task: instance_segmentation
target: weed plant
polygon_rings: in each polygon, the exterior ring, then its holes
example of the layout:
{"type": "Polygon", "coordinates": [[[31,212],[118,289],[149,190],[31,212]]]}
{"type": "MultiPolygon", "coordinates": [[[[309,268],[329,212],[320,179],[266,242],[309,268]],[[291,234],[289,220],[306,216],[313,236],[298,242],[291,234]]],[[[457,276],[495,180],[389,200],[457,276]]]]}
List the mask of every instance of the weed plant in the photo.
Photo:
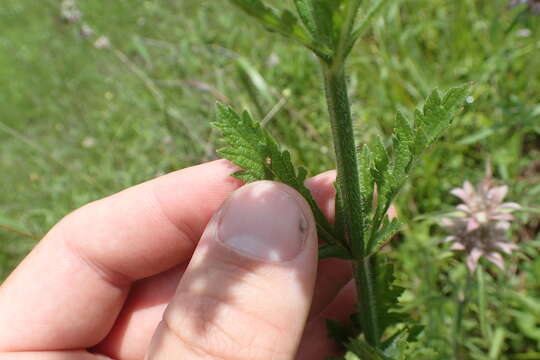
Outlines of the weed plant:
{"type": "MultiPolygon", "coordinates": [[[[292,162],[317,173],[334,167],[331,132],[316,59],[307,51],[255,25],[225,2],[207,1],[158,2],[150,1],[77,1],[83,21],[97,33],[90,39],[81,37],[80,26],[63,21],[58,1],[46,0],[37,5],[31,0],[4,0],[0,6],[0,85],[3,89],[0,98],[0,224],[40,237],[67,212],[83,204],[168,171],[213,158],[218,133],[209,126],[216,99],[237,109],[246,108],[291,154],[292,162]],[[93,47],[98,36],[108,36],[112,47],[107,50],[93,47]]],[[[400,298],[400,307],[424,328],[417,340],[422,348],[436,351],[428,359],[454,359],[453,333],[457,299],[461,299],[467,277],[467,267],[441,242],[446,235],[438,223],[459,202],[449,191],[467,180],[476,185],[483,178],[485,161],[490,158],[495,176],[510,187],[508,198],[523,205],[511,233],[522,249],[507,258],[504,272],[482,261],[482,272],[476,275],[463,316],[461,354],[462,359],[540,359],[538,330],[540,294],[539,225],[540,182],[539,169],[540,103],[537,96],[540,86],[539,19],[524,2],[510,9],[507,0],[481,1],[412,0],[388,3],[353,49],[346,68],[356,144],[370,144],[380,134],[389,147],[396,111],[413,120],[413,111],[436,87],[447,89],[458,84],[475,83],[461,115],[438,143],[431,147],[413,172],[395,203],[402,222],[401,233],[391,239],[392,250],[384,255],[395,267],[396,283],[407,289],[400,298]]],[[[36,240],[1,228],[0,233],[0,269],[4,278],[36,240]]],[[[282,7],[285,2],[267,1],[270,6],[282,7]]]]}

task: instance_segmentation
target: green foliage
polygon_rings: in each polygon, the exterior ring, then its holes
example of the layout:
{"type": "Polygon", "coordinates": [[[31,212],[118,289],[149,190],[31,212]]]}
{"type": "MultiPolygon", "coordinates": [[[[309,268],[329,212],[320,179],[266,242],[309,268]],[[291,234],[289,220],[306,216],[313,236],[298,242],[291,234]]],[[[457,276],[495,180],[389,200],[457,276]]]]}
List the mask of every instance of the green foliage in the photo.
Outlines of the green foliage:
{"type": "Polygon", "coordinates": [[[260,21],[268,30],[278,32],[285,36],[299,41],[312,50],[324,60],[331,61],[333,56],[337,55],[342,60],[349,54],[355,42],[365,30],[375,14],[377,14],[386,2],[385,0],[379,2],[369,9],[360,26],[353,31],[352,27],[361,4],[362,0],[293,0],[298,15],[307,31],[307,35],[303,28],[297,27],[297,18],[286,9],[280,14],[274,9],[264,4],[259,0],[230,0],[249,15],[260,21]]]}
{"type": "Polygon", "coordinates": [[[259,0],[231,0],[235,5],[239,7],[247,13],[258,20],[271,31],[279,32],[287,36],[298,36],[305,39],[305,35],[302,29],[298,26],[296,17],[289,11],[285,10],[280,13],[264,4],[259,0]]]}
{"type": "MultiPolygon", "coordinates": [[[[363,302],[362,310],[365,314],[367,308],[371,309],[370,328],[364,330],[367,342],[375,349],[381,349],[378,345],[389,329],[401,324],[410,322],[407,316],[399,310],[399,298],[405,290],[394,284],[395,278],[392,265],[378,259],[376,254],[393,235],[399,230],[400,224],[398,220],[388,218],[387,212],[392,202],[407,179],[413,165],[424,150],[445,132],[465,100],[469,90],[466,85],[448,91],[442,100],[437,91],[433,92],[422,109],[416,111],[415,124],[411,125],[401,113],[397,113],[391,151],[389,154],[380,136],[375,143],[373,153],[365,145],[359,156],[360,191],[363,209],[372,209],[363,213],[367,216],[363,219],[365,246],[363,250],[367,257],[366,261],[374,275],[373,285],[367,288],[360,280],[361,291],[370,293],[363,302]],[[374,186],[379,191],[373,207],[374,186]]],[[[388,348],[392,343],[392,354],[398,352],[402,353],[409,345],[398,346],[396,333],[390,344],[382,344],[382,348],[388,348]]],[[[358,258],[360,254],[353,253],[352,258],[358,258]]],[[[401,358],[393,354],[392,358],[401,358]]],[[[357,267],[362,270],[363,265],[357,267]]]]}
{"type": "Polygon", "coordinates": [[[381,351],[374,348],[361,339],[352,339],[346,346],[348,351],[345,356],[345,360],[388,360],[381,351]]]}
{"type": "Polygon", "coordinates": [[[330,0],[294,0],[298,13],[304,24],[314,39],[330,48],[334,48],[339,34],[339,25],[342,20],[339,16],[343,10],[344,6],[348,1],[344,0],[328,1],[330,0]]]}
{"type": "MultiPolygon", "coordinates": [[[[405,182],[413,164],[422,152],[440,136],[449,126],[468,93],[468,86],[450,89],[442,101],[437,90],[428,98],[422,112],[416,111],[415,127],[411,126],[401,113],[397,114],[393,140],[393,157],[389,155],[380,137],[376,139],[373,154],[366,145],[360,155],[359,169],[362,199],[364,209],[373,209],[373,213],[364,224],[366,243],[366,254],[376,253],[399,229],[399,220],[388,220],[386,213],[395,197],[405,182]],[[374,186],[378,189],[377,200],[373,208],[374,186]]],[[[298,190],[310,204],[314,212],[321,238],[326,240],[327,244],[321,248],[321,258],[332,257],[348,258],[346,242],[344,238],[344,218],[342,200],[337,190],[335,227],[330,226],[307,189],[303,184],[307,171],[301,167],[296,171],[290,159],[289,151],[281,151],[275,139],[245,112],[240,117],[230,106],[218,105],[217,116],[219,120],[213,124],[222,132],[224,140],[229,146],[218,151],[220,155],[242,168],[235,176],[242,180],[248,182],[266,179],[281,181],[298,190]]]]}
{"type": "MultiPolygon", "coordinates": [[[[230,0],[233,4],[237,6],[249,15],[257,20],[270,31],[276,32],[288,38],[298,41],[318,54],[323,57],[329,55],[329,49],[325,46],[327,41],[320,41],[321,37],[310,37],[300,25],[296,16],[286,9],[280,12],[266,5],[261,0],[230,0]]],[[[301,12],[302,20],[306,20],[304,17],[310,9],[299,4],[299,9],[306,10],[301,12]]]]}
{"type": "MultiPolygon", "coordinates": [[[[0,6],[2,37],[0,44],[1,123],[0,136],[0,222],[40,236],[66,214],[83,204],[176,169],[214,159],[215,133],[209,126],[215,100],[228,101],[236,108],[247,108],[261,120],[277,103],[277,113],[264,125],[290,152],[294,163],[309,168],[313,174],[334,168],[330,136],[314,58],[300,47],[264,34],[263,27],[254,26],[240,13],[231,12],[228,2],[190,0],[171,2],[79,1],[86,23],[107,37],[153,83],[176,113],[166,114],[136,74],[110,52],[96,49],[71,26],[58,21],[58,2],[48,1],[36,6],[30,1],[4,0],[0,6]],[[267,93],[249,91],[236,69],[237,54],[242,54],[263,79],[267,93]],[[94,147],[81,146],[87,137],[95,140],[94,147]]],[[[369,41],[358,43],[348,65],[350,93],[356,123],[357,143],[372,143],[377,133],[387,140],[392,133],[396,109],[412,120],[412,110],[437,86],[444,88],[466,82],[476,83],[464,116],[446,132],[445,140],[434,145],[419,167],[411,168],[410,180],[394,203],[400,215],[402,233],[385,256],[391,257],[399,284],[409,289],[402,297],[402,306],[425,326],[420,345],[438,350],[430,356],[412,355],[410,359],[443,360],[452,358],[452,323],[455,312],[454,300],[464,279],[463,269],[439,244],[442,235],[433,224],[454,200],[447,191],[469,178],[473,183],[484,175],[484,160],[490,157],[496,174],[512,189],[509,197],[527,207],[539,207],[540,180],[537,168],[540,109],[537,93],[540,86],[538,47],[540,16],[521,15],[510,30],[521,9],[507,9],[508,0],[483,2],[464,0],[446,1],[418,0],[410,1],[385,1],[388,9],[361,30],[369,41]]],[[[492,334],[485,337],[479,328],[476,289],[464,320],[466,358],[473,360],[498,359],[503,360],[540,358],[537,341],[524,334],[513,311],[529,314],[529,307],[504,295],[508,289],[537,300],[540,296],[540,268],[538,239],[538,214],[521,213],[515,239],[527,244],[525,255],[512,257],[512,267],[495,278],[487,268],[485,321],[492,334]]],[[[4,278],[36,242],[0,229],[0,278],[4,278]]],[[[367,10],[380,2],[364,0],[356,30],[365,22],[367,10]]],[[[287,1],[265,0],[265,5],[279,7],[287,1]]]]}
{"type": "Polygon", "coordinates": [[[415,111],[415,121],[413,126],[399,111],[396,117],[391,151],[389,154],[380,136],[374,143],[372,152],[368,146],[364,146],[359,155],[359,171],[361,178],[361,191],[364,209],[373,209],[370,218],[364,220],[366,252],[368,254],[375,252],[399,230],[399,222],[395,220],[389,220],[386,214],[392,202],[406,181],[414,164],[425,150],[429,146],[447,130],[456,114],[461,108],[469,91],[469,86],[461,86],[448,91],[442,100],[436,90],[430,95],[422,110],[415,111]],[[377,200],[372,207],[374,184],[378,192],[377,200]]]}
{"type": "Polygon", "coordinates": [[[383,260],[379,260],[376,266],[376,277],[377,275],[376,288],[377,310],[378,322],[381,334],[384,334],[386,330],[407,320],[407,316],[400,312],[399,305],[399,298],[403,293],[405,289],[395,284],[394,266],[390,263],[383,263],[383,260]]]}
{"type": "Polygon", "coordinates": [[[344,359],[353,358],[357,355],[359,359],[379,359],[383,360],[392,359],[401,359],[406,360],[413,350],[417,348],[416,339],[422,328],[413,322],[403,310],[399,300],[405,289],[395,283],[394,266],[385,260],[378,260],[374,267],[376,279],[375,297],[377,302],[377,323],[381,334],[380,345],[375,347],[367,343],[364,335],[358,335],[357,327],[362,325],[357,321],[362,315],[358,313],[352,315],[352,325],[345,325],[335,321],[327,321],[328,336],[333,339],[343,348],[348,349],[350,354],[344,359]]]}
{"type": "MultiPolygon", "coordinates": [[[[377,337],[370,342],[380,343],[388,331],[398,325],[410,322],[405,314],[399,310],[399,298],[403,293],[404,289],[396,284],[392,265],[384,260],[377,259],[375,255],[385,243],[399,230],[400,224],[396,219],[390,220],[386,214],[391,203],[406,180],[413,164],[421,153],[440,136],[449,126],[468,93],[468,88],[464,86],[449,90],[442,100],[436,90],[429,98],[421,111],[416,111],[415,125],[411,125],[400,112],[396,117],[392,151],[390,155],[379,137],[375,143],[373,154],[366,145],[360,155],[361,196],[365,210],[372,208],[372,215],[365,219],[365,238],[369,239],[366,250],[368,256],[365,261],[373,263],[372,270],[375,275],[373,288],[374,292],[368,305],[376,312],[373,320],[376,332],[369,335],[377,337]],[[374,185],[378,190],[378,196],[373,207],[374,185]]],[[[321,257],[353,258],[347,251],[344,228],[345,224],[341,194],[341,189],[337,188],[336,207],[336,219],[334,227],[330,226],[308,190],[304,185],[307,172],[303,167],[296,170],[291,161],[289,153],[280,149],[276,140],[245,112],[240,117],[231,107],[218,104],[215,127],[220,130],[228,146],[218,151],[220,155],[242,168],[235,176],[244,181],[249,182],[266,179],[280,181],[298,190],[307,200],[314,212],[320,237],[326,240],[326,244],[321,247],[321,257]]],[[[364,358],[371,356],[385,356],[392,359],[399,359],[408,347],[406,331],[399,331],[382,344],[386,352],[378,353],[377,347],[365,344],[358,339],[350,344],[348,336],[342,344],[346,347],[354,349],[354,353],[364,358]]],[[[347,328],[329,321],[329,333],[335,339],[343,339],[347,333],[347,328]]]]}
{"type": "MultiPolygon", "coordinates": [[[[449,128],[455,116],[461,108],[470,90],[468,86],[461,86],[449,90],[442,100],[437,90],[433,92],[427,100],[422,110],[416,110],[414,126],[410,124],[403,114],[398,112],[395,119],[395,125],[391,153],[387,150],[382,139],[378,136],[372,146],[373,152],[367,144],[362,149],[359,154],[359,168],[361,200],[363,209],[368,209],[366,217],[363,221],[364,227],[365,251],[368,255],[379,251],[386,243],[400,229],[400,222],[396,219],[388,220],[387,212],[392,202],[408,178],[414,164],[426,149],[449,128]],[[378,191],[374,206],[374,188],[378,191]]],[[[324,247],[323,256],[334,253],[339,257],[345,258],[341,247],[324,247]]],[[[336,203],[336,225],[344,222],[344,215],[342,211],[341,198],[336,203]]],[[[354,256],[359,254],[350,254],[354,256]]]]}
{"type": "Polygon", "coordinates": [[[402,330],[383,344],[382,349],[376,349],[360,338],[350,338],[345,347],[347,351],[343,357],[330,357],[326,360],[412,360],[430,360],[435,359],[437,354],[431,349],[423,347],[420,343],[410,343],[410,333],[406,330],[402,330]]]}
{"type": "Polygon", "coordinates": [[[522,333],[527,337],[536,342],[538,348],[540,348],[540,301],[536,298],[525,296],[514,291],[509,291],[506,295],[515,303],[515,307],[512,312],[515,324],[520,331],[522,333]]]}

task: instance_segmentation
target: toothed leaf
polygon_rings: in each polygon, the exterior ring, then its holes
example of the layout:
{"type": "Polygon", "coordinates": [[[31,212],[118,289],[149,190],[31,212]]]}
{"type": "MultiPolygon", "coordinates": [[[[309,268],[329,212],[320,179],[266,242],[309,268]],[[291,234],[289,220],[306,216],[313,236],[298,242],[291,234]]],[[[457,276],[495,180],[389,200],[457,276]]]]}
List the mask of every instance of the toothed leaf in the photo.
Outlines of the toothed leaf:
{"type": "Polygon", "coordinates": [[[359,164],[360,186],[361,190],[362,200],[364,202],[363,207],[368,214],[372,208],[373,197],[374,193],[374,186],[375,182],[371,170],[373,166],[372,154],[368,146],[366,144],[362,151],[359,155],[359,164]]]}
{"type": "Polygon", "coordinates": [[[405,118],[401,112],[398,112],[396,116],[395,123],[395,129],[394,131],[398,140],[404,143],[408,146],[412,146],[414,142],[414,133],[413,129],[406,118],[405,118]]]}
{"type": "Polygon", "coordinates": [[[374,168],[372,168],[372,173],[376,183],[380,185],[380,184],[384,183],[385,177],[384,175],[388,167],[389,161],[389,156],[386,149],[383,141],[381,137],[377,135],[375,142],[373,146],[373,154],[374,168]]]}
{"type": "Polygon", "coordinates": [[[344,4],[346,0],[294,0],[298,14],[306,27],[315,40],[331,48],[335,48],[336,43],[341,27],[343,20],[344,4]]]}
{"type": "Polygon", "coordinates": [[[381,227],[374,237],[373,242],[372,240],[370,249],[368,249],[369,253],[375,253],[379,252],[384,245],[401,229],[402,223],[397,219],[390,220],[386,216],[381,227]]]}
{"type": "Polygon", "coordinates": [[[403,294],[404,290],[402,287],[395,285],[394,266],[390,263],[384,264],[382,260],[377,265],[377,283],[376,296],[378,305],[377,312],[379,325],[381,330],[381,335],[387,328],[400,323],[407,318],[405,314],[399,312],[399,297],[403,294]]]}
{"type": "Polygon", "coordinates": [[[361,339],[354,339],[345,347],[349,350],[345,356],[345,360],[391,360],[383,355],[380,351],[374,348],[361,339]]]}
{"type": "Polygon", "coordinates": [[[463,105],[470,92],[470,89],[468,85],[456,87],[449,90],[444,97],[443,102],[444,107],[454,115],[458,112],[463,105]]]}
{"type": "Polygon", "coordinates": [[[350,252],[344,247],[340,245],[328,244],[324,244],[319,247],[319,259],[337,258],[340,259],[348,260],[352,259],[350,252]]]}
{"type": "Polygon", "coordinates": [[[265,5],[261,0],[229,0],[234,4],[251,16],[259,21],[270,30],[282,32],[286,34],[292,34],[296,30],[295,27],[297,20],[293,14],[286,10],[284,13],[280,14],[274,9],[265,5]]]}
{"type": "Polygon", "coordinates": [[[226,147],[217,151],[220,155],[242,168],[242,170],[234,174],[238,178],[247,182],[262,180],[273,180],[281,182],[294,188],[305,198],[311,207],[316,221],[319,235],[325,242],[336,243],[334,232],[323,213],[314,200],[310,192],[304,184],[308,172],[303,168],[296,169],[292,163],[289,152],[281,150],[274,138],[245,112],[240,117],[231,107],[221,104],[217,104],[217,121],[212,124],[222,132],[226,147]]]}
{"type": "Polygon", "coordinates": [[[313,5],[311,0],[294,0],[296,7],[298,13],[302,21],[312,36],[316,37],[318,32],[317,30],[317,26],[316,22],[314,18],[314,14],[313,5]]]}
{"type": "Polygon", "coordinates": [[[296,40],[312,50],[317,54],[323,57],[328,57],[331,53],[330,49],[319,42],[313,37],[309,35],[299,23],[298,19],[293,13],[286,9],[280,12],[273,8],[266,5],[260,0],[229,0],[239,8],[262,24],[267,30],[278,33],[288,38],[296,40]]]}

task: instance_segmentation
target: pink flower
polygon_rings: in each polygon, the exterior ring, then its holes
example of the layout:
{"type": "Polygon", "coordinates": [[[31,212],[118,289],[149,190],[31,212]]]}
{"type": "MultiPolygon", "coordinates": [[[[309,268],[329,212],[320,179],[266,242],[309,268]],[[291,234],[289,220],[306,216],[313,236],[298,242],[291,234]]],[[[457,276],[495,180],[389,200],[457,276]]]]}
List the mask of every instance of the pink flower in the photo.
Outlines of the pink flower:
{"type": "Polygon", "coordinates": [[[495,186],[489,166],[486,177],[476,188],[466,180],[463,187],[454,189],[450,192],[464,202],[456,207],[457,211],[450,216],[441,220],[441,224],[451,235],[444,240],[452,243],[451,250],[466,252],[467,258],[467,265],[470,272],[474,272],[481,257],[483,257],[500,268],[504,269],[504,261],[500,252],[510,254],[519,247],[510,241],[507,235],[510,225],[514,218],[511,213],[522,208],[518,203],[503,202],[508,192],[508,186],[495,186]]]}
{"type": "Polygon", "coordinates": [[[531,12],[538,14],[540,13],[540,0],[512,0],[509,5],[511,7],[517,6],[517,5],[522,4],[526,4],[531,12]]]}

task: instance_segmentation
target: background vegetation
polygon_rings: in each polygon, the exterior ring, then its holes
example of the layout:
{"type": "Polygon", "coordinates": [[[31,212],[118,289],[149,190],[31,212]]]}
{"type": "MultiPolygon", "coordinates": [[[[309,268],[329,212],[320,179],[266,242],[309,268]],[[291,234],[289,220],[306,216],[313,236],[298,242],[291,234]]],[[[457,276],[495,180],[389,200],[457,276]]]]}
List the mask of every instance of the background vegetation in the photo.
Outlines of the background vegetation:
{"type": "MultiPolygon", "coordinates": [[[[0,280],[5,277],[36,241],[7,229],[12,228],[41,237],[61,217],[81,205],[169,171],[215,158],[216,134],[210,127],[216,100],[231,102],[237,109],[246,107],[291,150],[296,161],[316,173],[333,167],[330,133],[316,60],[306,51],[265,33],[223,1],[209,0],[157,1],[127,0],[79,0],[82,19],[74,24],[62,18],[59,0],[3,0],[0,4],[0,225],[0,280]],[[107,36],[112,46],[100,49],[95,43],[100,36],[107,36]],[[96,33],[86,38],[81,32],[83,22],[96,33]]],[[[508,198],[525,206],[512,233],[523,250],[506,261],[509,265],[504,272],[485,264],[483,282],[476,282],[464,324],[466,336],[464,359],[540,359],[540,216],[540,18],[521,7],[509,9],[506,0],[395,0],[355,49],[350,62],[350,87],[359,143],[377,134],[389,134],[396,109],[410,115],[434,87],[444,88],[472,81],[475,89],[463,114],[446,138],[430,151],[401,195],[397,209],[407,224],[403,234],[392,243],[396,264],[401,269],[399,282],[409,289],[402,303],[426,327],[421,340],[438,352],[437,359],[452,358],[451,328],[466,272],[460,260],[440,243],[444,235],[436,221],[459,201],[448,192],[467,179],[476,184],[483,176],[485,163],[491,160],[496,177],[511,187],[508,198]]]]}

